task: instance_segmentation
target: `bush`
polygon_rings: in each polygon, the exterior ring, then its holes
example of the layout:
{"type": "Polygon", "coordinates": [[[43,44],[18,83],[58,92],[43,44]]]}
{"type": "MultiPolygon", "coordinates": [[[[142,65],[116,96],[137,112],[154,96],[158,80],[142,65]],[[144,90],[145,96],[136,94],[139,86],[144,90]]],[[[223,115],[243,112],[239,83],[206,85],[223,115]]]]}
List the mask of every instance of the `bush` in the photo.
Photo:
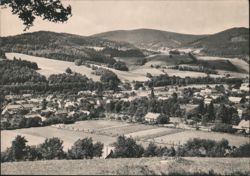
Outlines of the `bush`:
{"type": "Polygon", "coordinates": [[[235,157],[250,157],[250,143],[247,143],[240,146],[240,147],[235,149],[235,151],[233,151],[232,156],[235,157]]]}
{"type": "Polygon", "coordinates": [[[222,123],[219,123],[215,124],[211,130],[215,132],[221,132],[230,133],[234,133],[237,131],[231,127],[233,126],[231,125],[222,123]]]}
{"type": "Polygon", "coordinates": [[[68,158],[71,159],[92,159],[94,157],[100,157],[102,154],[103,144],[99,142],[93,144],[92,138],[83,138],[85,139],[80,139],[76,141],[72,147],[68,152],[68,158]]]}
{"type": "Polygon", "coordinates": [[[224,157],[226,153],[227,150],[231,148],[230,147],[227,140],[223,139],[222,140],[217,142],[217,141],[207,139],[203,139],[195,138],[194,139],[188,140],[187,143],[182,146],[178,147],[177,151],[177,155],[179,156],[198,157],[206,156],[211,157],[224,157]]]}
{"type": "Polygon", "coordinates": [[[114,143],[115,148],[114,152],[113,157],[120,158],[137,158],[142,157],[142,156],[144,152],[144,148],[140,145],[136,144],[136,142],[135,140],[131,138],[127,138],[123,136],[119,136],[117,140],[118,141],[114,143]]]}
{"type": "Polygon", "coordinates": [[[48,139],[46,139],[44,143],[41,144],[38,148],[39,152],[40,152],[43,159],[51,160],[54,159],[61,159],[65,158],[65,154],[63,150],[63,141],[56,137],[48,139]]]}

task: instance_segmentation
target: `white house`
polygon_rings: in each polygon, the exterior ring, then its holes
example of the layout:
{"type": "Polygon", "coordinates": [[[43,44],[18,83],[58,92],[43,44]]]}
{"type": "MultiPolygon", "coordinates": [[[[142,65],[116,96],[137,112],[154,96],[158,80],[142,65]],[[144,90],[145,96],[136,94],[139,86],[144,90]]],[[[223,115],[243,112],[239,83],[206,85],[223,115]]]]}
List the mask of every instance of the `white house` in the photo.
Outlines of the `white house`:
{"type": "Polygon", "coordinates": [[[242,98],[243,97],[231,97],[233,96],[229,97],[229,101],[233,102],[231,103],[239,104],[242,98]]]}
{"type": "Polygon", "coordinates": [[[156,122],[157,119],[160,115],[160,113],[156,113],[148,112],[145,117],[145,120],[148,122],[156,122]]]}

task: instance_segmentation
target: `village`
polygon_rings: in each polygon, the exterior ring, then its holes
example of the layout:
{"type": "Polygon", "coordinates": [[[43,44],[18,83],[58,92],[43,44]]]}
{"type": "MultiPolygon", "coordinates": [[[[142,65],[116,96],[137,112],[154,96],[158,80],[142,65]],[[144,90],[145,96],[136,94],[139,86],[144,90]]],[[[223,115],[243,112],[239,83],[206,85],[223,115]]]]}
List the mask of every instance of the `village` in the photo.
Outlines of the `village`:
{"type": "MultiPolygon", "coordinates": [[[[95,91],[79,91],[77,95],[62,95],[58,94],[38,95],[27,94],[17,95],[5,95],[5,103],[1,115],[1,129],[9,129],[22,128],[23,119],[37,119],[30,123],[31,126],[24,125],[23,127],[42,126],[46,124],[67,123],[73,123],[76,121],[96,119],[110,119],[128,122],[134,122],[153,125],[157,124],[163,126],[173,128],[196,129],[200,130],[211,131],[212,127],[217,123],[221,123],[220,119],[213,118],[213,121],[206,121],[204,116],[197,120],[193,117],[192,111],[200,106],[200,102],[202,102],[204,108],[209,106],[213,102],[214,109],[218,109],[222,101],[225,106],[234,108],[233,116],[234,120],[232,127],[237,134],[249,134],[249,125],[250,123],[248,115],[249,108],[249,82],[243,82],[239,88],[234,88],[227,85],[194,85],[190,85],[181,87],[177,86],[173,86],[157,87],[153,89],[143,86],[136,90],[123,90],[118,92],[108,91],[103,91],[102,95],[101,95],[95,91]],[[121,102],[125,103],[134,101],[136,99],[147,98],[159,101],[166,101],[174,96],[178,97],[178,104],[180,113],[175,116],[168,116],[169,120],[162,124],[160,124],[158,120],[161,115],[161,112],[151,112],[135,113],[132,115],[128,111],[124,110],[117,111],[112,109],[124,109],[115,105],[116,102],[121,102]],[[57,119],[66,119],[66,122],[57,119]],[[115,106],[113,108],[109,106],[115,106]],[[136,116],[141,116],[140,118],[136,116]]],[[[213,116],[217,116],[215,112],[213,116]]],[[[133,88],[135,84],[132,83],[133,88]]]]}

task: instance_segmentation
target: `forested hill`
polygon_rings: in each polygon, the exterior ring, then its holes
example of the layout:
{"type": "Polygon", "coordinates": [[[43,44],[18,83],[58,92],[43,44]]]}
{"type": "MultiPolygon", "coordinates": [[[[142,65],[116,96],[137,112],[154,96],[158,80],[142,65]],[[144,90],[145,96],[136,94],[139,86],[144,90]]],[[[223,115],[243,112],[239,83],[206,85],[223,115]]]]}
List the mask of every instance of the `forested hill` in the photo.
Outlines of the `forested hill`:
{"type": "Polygon", "coordinates": [[[44,57],[54,59],[69,61],[74,61],[77,59],[85,60],[89,60],[103,63],[112,62],[110,57],[111,53],[102,52],[103,49],[111,49],[115,51],[123,51],[123,55],[127,53],[135,53],[139,55],[143,55],[142,52],[131,44],[124,42],[117,42],[99,38],[93,37],[87,37],[76,35],[63,33],[59,33],[43,31],[28,33],[20,35],[5,37],[0,37],[0,48],[5,52],[14,52],[44,57]]]}
{"type": "Polygon", "coordinates": [[[248,56],[249,58],[249,28],[245,28],[241,27],[243,28],[233,28],[208,36],[186,45],[188,47],[203,48],[202,50],[205,54],[210,55],[228,57],[241,57],[243,58],[248,56]]]}

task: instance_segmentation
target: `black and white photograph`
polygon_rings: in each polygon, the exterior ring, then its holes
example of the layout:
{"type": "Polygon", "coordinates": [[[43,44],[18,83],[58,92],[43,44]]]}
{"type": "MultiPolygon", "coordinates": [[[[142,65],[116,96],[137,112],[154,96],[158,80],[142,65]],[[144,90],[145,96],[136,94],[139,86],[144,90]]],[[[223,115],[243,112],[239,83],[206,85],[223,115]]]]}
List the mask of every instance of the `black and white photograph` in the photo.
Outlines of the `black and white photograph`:
{"type": "Polygon", "coordinates": [[[250,176],[250,150],[249,39],[249,0],[0,0],[0,83],[1,175],[170,175],[219,176],[225,175],[250,176]]]}

